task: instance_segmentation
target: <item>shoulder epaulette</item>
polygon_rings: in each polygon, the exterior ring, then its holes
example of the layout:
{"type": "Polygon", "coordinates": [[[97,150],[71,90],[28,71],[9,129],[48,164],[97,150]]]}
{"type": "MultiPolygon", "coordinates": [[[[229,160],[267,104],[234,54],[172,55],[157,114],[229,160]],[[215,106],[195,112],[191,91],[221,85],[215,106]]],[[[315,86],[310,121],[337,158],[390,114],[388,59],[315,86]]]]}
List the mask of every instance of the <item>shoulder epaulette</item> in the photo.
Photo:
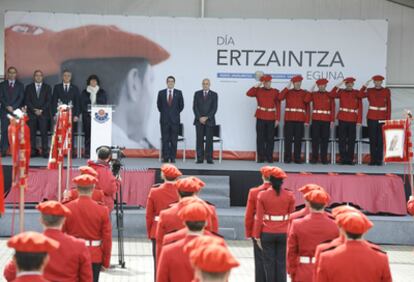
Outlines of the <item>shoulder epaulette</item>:
{"type": "Polygon", "coordinates": [[[161,186],[163,184],[161,183],[156,183],[152,185],[151,188],[157,188],[161,186]]]}
{"type": "Polygon", "coordinates": [[[339,246],[341,245],[335,245],[337,246],[332,246],[326,249],[321,251],[321,253],[328,251],[334,250],[335,249],[339,246]]]}
{"type": "Polygon", "coordinates": [[[325,244],[329,243],[333,241],[333,239],[329,239],[329,240],[324,241],[319,244],[325,244]]]}
{"type": "Polygon", "coordinates": [[[224,236],[223,236],[218,233],[211,231],[209,232],[213,234],[213,235],[224,239],[224,236]]]}
{"type": "Polygon", "coordinates": [[[208,201],[204,201],[206,200],[203,201],[209,205],[214,206],[216,206],[214,204],[208,201]]]}
{"type": "Polygon", "coordinates": [[[374,245],[370,245],[371,249],[376,250],[374,251],[380,252],[384,254],[387,254],[387,252],[383,250],[378,246],[377,247],[374,243],[374,245]]]}

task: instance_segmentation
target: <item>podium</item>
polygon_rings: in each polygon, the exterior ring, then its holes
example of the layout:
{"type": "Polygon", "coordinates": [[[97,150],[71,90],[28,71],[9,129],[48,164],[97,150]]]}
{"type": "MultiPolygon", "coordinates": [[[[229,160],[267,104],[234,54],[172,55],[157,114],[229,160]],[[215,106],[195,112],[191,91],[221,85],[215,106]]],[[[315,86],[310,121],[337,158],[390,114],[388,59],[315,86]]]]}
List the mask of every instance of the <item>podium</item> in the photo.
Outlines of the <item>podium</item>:
{"type": "Polygon", "coordinates": [[[108,146],[112,146],[112,118],[114,110],[114,105],[94,105],[90,107],[91,117],[91,134],[90,151],[91,157],[90,155],[91,160],[97,160],[96,149],[101,146],[104,145],[108,146]]]}

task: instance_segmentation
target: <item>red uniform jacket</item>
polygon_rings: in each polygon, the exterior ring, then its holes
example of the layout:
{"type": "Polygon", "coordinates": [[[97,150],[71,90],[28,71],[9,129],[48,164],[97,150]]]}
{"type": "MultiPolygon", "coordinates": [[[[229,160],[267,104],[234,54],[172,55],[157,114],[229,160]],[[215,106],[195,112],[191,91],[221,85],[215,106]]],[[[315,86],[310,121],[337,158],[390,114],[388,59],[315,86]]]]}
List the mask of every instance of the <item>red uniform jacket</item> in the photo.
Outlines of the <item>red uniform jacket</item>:
{"type": "Polygon", "coordinates": [[[312,113],[312,120],[334,122],[335,120],[335,100],[327,94],[329,93],[327,92],[323,92],[317,91],[311,93],[311,101],[313,102],[312,113]]]}
{"type": "Polygon", "coordinates": [[[373,88],[366,88],[364,85],[359,92],[359,98],[368,98],[369,106],[367,115],[367,119],[374,120],[391,120],[391,94],[389,88],[379,88],[381,89],[373,88]]]}
{"type": "MultiPolygon", "coordinates": [[[[57,240],[60,244],[58,249],[49,253],[49,261],[44,270],[43,276],[50,281],[69,282],[77,281],[82,282],[89,282],[93,280],[92,274],[90,254],[83,240],[68,235],[57,229],[46,229],[43,234],[52,239],[57,240]]],[[[16,264],[11,260],[6,266],[4,270],[4,276],[7,281],[13,281],[16,277],[16,264]]]]}
{"type": "Polygon", "coordinates": [[[38,275],[32,274],[34,275],[24,275],[20,276],[14,280],[12,281],[15,282],[49,282],[49,280],[45,279],[42,275],[38,275]]]}
{"type": "Polygon", "coordinates": [[[159,259],[157,270],[156,281],[159,282],[191,282],[194,277],[194,270],[191,265],[188,256],[183,251],[184,246],[193,239],[197,237],[196,235],[187,235],[186,237],[180,240],[165,246],[164,247],[159,259]]]}
{"type": "Polygon", "coordinates": [[[118,180],[113,176],[112,172],[108,163],[100,161],[96,162],[88,161],[88,166],[95,169],[98,174],[98,182],[96,186],[103,191],[105,197],[104,200],[105,206],[107,206],[110,213],[114,208],[114,202],[119,184],[118,180]]]}
{"type": "Polygon", "coordinates": [[[287,190],[282,188],[279,195],[277,195],[275,190],[271,187],[266,190],[259,193],[257,201],[257,208],[254,225],[253,234],[254,238],[260,238],[261,232],[270,233],[286,233],[288,225],[289,220],[289,216],[295,209],[295,199],[293,193],[287,190]],[[282,221],[276,221],[268,220],[264,218],[265,215],[276,216],[284,216],[287,218],[282,221]]]}
{"type": "Polygon", "coordinates": [[[151,239],[155,239],[156,231],[160,213],[163,210],[168,208],[170,204],[178,201],[178,195],[177,190],[175,184],[170,182],[166,182],[157,187],[152,188],[149,193],[147,200],[146,209],[146,216],[147,236],[151,239]]]}
{"type": "Polygon", "coordinates": [[[329,250],[327,250],[321,253],[319,264],[316,270],[316,282],[323,282],[333,281],[338,282],[359,281],[370,282],[388,282],[392,281],[387,255],[380,250],[371,246],[362,240],[363,241],[355,241],[351,240],[329,250]]]}
{"type": "MultiPolygon", "coordinates": [[[[165,235],[179,230],[185,227],[184,223],[181,220],[178,215],[179,208],[179,204],[173,204],[169,209],[164,210],[160,213],[159,220],[156,233],[156,257],[159,257],[161,250],[163,246],[163,240],[165,235]]],[[[210,231],[214,233],[218,233],[218,218],[215,207],[211,205],[209,205],[212,215],[207,224],[206,230],[210,231]]]]}
{"type": "Polygon", "coordinates": [[[361,125],[362,119],[362,103],[360,97],[360,91],[354,90],[348,91],[344,89],[339,89],[335,86],[328,95],[334,98],[338,98],[340,102],[340,107],[337,118],[341,121],[351,122],[355,122],[361,125]],[[353,112],[349,112],[349,110],[355,111],[356,109],[357,113],[353,112]]]}
{"type": "Polygon", "coordinates": [[[108,208],[105,206],[100,205],[93,201],[90,197],[84,196],[80,196],[77,200],[67,203],[66,206],[71,210],[72,214],[67,217],[63,227],[63,231],[77,238],[80,238],[86,240],[101,240],[101,246],[88,246],[91,256],[92,263],[101,263],[106,268],[108,268],[110,264],[111,251],[112,245],[112,227],[109,219],[108,208]]]}
{"type": "Polygon", "coordinates": [[[408,212],[410,215],[414,215],[414,198],[413,200],[409,200],[407,204],[407,208],[408,212]]]}
{"type": "Polygon", "coordinates": [[[251,87],[247,93],[247,96],[252,97],[256,97],[258,107],[254,116],[258,119],[275,121],[274,120],[280,121],[280,104],[278,96],[279,96],[279,91],[273,88],[269,89],[256,87],[251,87]],[[276,109],[273,111],[269,110],[271,109],[276,109]]]}
{"type": "Polygon", "coordinates": [[[309,103],[311,100],[311,93],[305,90],[299,90],[284,88],[280,94],[278,99],[282,100],[286,99],[285,108],[285,121],[296,121],[309,123],[309,103]]]}
{"type": "Polygon", "coordinates": [[[246,238],[248,238],[252,237],[254,223],[254,219],[256,212],[256,207],[257,197],[259,193],[260,192],[265,190],[271,186],[271,184],[269,183],[264,183],[258,187],[252,188],[249,191],[248,197],[245,214],[245,234],[246,238]]]}
{"type": "Polygon", "coordinates": [[[290,231],[288,235],[287,246],[288,273],[291,275],[292,281],[311,282],[314,266],[312,263],[300,263],[300,257],[306,257],[314,259],[315,252],[317,245],[328,240],[332,240],[339,235],[338,227],[332,218],[327,213],[311,213],[303,218],[294,220],[292,223],[290,231]]]}
{"type": "MultiPolygon", "coordinates": [[[[96,202],[100,204],[104,204],[104,195],[103,191],[95,188],[93,191],[92,195],[92,199],[96,202]]],[[[79,194],[76,188],[74,188],[67,191],[69,192],[68,196],[63,199],[62,203],[65,204],[78,198],[79,196],[79,194]]]]}

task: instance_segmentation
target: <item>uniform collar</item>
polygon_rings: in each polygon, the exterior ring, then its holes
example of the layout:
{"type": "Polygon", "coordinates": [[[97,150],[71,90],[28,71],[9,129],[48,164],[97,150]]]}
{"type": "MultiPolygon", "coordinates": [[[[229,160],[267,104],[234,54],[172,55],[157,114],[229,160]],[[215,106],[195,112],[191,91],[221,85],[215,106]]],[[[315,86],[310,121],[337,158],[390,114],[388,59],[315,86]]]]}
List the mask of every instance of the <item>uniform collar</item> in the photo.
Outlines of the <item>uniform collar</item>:
{"type": "Polygon", "coordinates": [[[23,272],[18,272],[16,276],[16,277],[27,276],[42,276],[42,272],[40,271],[21,271],[23,272]]]}

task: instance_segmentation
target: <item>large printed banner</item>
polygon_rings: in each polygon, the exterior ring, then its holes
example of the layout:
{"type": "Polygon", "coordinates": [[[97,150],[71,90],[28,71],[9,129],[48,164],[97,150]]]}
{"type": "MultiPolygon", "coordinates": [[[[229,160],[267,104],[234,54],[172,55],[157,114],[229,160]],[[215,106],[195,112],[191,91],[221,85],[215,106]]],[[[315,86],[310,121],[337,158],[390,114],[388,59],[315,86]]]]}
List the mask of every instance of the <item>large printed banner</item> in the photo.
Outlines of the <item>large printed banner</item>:
{"type": "Polygon", "coordinates": [[[323,77],[330,80],[329,89],[348,75],[357,77],[356,88],[360,86],[374,74],[386,75],[387,33],[387,22],[383,20],[270,20],[169,18],[45,13],[7,12],[5,18],[5,34],[6,66],[16,65],[24,82],[30,81],[34,69],[42,69],[47,77],[48,82],[53,84],[60,80],[59,74],[64,68],[73,71],[73,83],[84,89],[88,74],[98,74],[102,87],[108,92],[110,104],[116,105],[113,117],[113,144],[133,149],[150,149],[159,147],[160,129],[156,99],[158,91],[166,87],[166,76],[171,75],[176,76],[176,88],[183,90],[185,106],[182,116],[188,148],[195,148],[195,134],[192,104],[194,92],[200,89],[203,78],[211,78],[211,89],[219,93],[219,104],[216,120],[222,127],[222,136],[224,140],[224,149],[238,155],[255,150],[255,100],[246,96],[246,91],[256,83],[254,74],[257,70],[274,75],[273,86],[281,90],[293,75],[302,74],[305,79],[302,87],[310,89],[316,79],[323,77]]]}

